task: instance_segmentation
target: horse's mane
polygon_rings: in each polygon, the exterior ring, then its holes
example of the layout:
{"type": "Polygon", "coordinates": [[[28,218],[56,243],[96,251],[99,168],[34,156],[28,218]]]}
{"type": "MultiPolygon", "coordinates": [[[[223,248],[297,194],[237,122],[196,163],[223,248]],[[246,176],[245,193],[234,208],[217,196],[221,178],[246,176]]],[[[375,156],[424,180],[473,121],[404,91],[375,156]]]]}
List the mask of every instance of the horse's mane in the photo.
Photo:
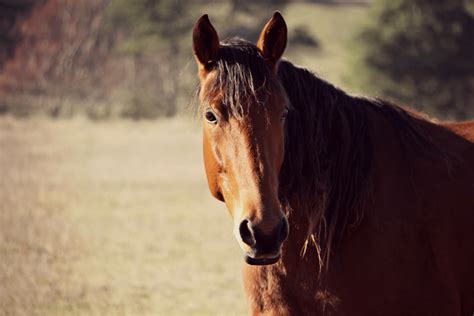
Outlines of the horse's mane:
{"type": "Polygon", "coordinates": [[[416,114],[383,100],[349,95],[331,84],[319,78],[307,69],[297,67],[285,60],[279,63],[277,76],[270,71],[256,46],[238,38],[233,38],[225,41],[213,66],[217,71],[217,78],[208,90],[209,97],[218,92],[223,96],[228,113],[239,119],[244,115],[242,105],[251,98],[264,108],[266,102],[260,102],[266,94],[278,93],[288,99],[290,110],[286,124],[285,159],[280,175],[280,193],[287,198],[295,194],[301,202],[302,209],[307,215],[309,226],[305,246],[310,240],[316,246],[321,266],[327,263],[334,247],[340,241],[348,227],[356,226],[362,218],[364,207],[370,202],[374,155],[373,144],[374,131],[369,116],[371,109],[383,116],[396,129],[402,131],[400,142],[405,148],[432,153],[439,151],[424,133],[419,121],[428,122],[416,114]]]}
{"type": "Polygon", "coordinates": [[[373,155],[370,125],[367,115],[367,105],[378,101],[362,98],[351,97],[331,84],[320,79],[308,70],[296,67],[287,61],[281,61],[277,72],[294,110],[288,117],[285,159],[281,173],[281,187],[289,195],[298,194],[309,220],[308,241],[312,241],[317,249],[321,264],[327,262],[333,245],[341,238],[348,225],[357,225],[361,218],[363,209],[369,195],[373,155]]]}
{"type": "Polygon", "coordinates": [[[321,265],[326,264],[335,245],[339,242],[347,228],[354,227],[360,223],[365,208],[371,201],[373,187],[371,182],[374,169],[374,136],[373,115],[369,118],[369,110],[387,122],[399,135],[398,140],[404,153],[417,153],[428,158],[441,157],[448,162],[451,156],[427,135],[425,127],[434,123],[418,113],[381,99],[350,95],[331,84],[319,78],[310,71],[296,66],[285,60],[279,63],[278,75],[294,111],[288,117],[285,159],[280,176],[281,188],[289,195],[296,193],[303,202],[310,223],[307,242],[312,241],[317,249],[321,265]]]}

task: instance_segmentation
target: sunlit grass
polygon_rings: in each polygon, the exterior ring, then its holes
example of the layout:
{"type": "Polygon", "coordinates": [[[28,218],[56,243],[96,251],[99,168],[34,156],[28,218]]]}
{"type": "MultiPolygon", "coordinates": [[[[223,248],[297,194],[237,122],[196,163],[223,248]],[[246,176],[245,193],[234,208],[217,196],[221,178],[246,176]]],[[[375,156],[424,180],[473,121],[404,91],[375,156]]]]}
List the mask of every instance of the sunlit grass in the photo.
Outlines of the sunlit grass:
{"type": "Polygon", "coordinates": [[[223,205],[211,199],[207,189],[203,172],[198,124],[187,118],[136,124],[129,122],[110,122],[98,124],[77,120],[70,121],[16,120],[1,118],[0,123],[1,172],[0,271],[0,304],[2,313],[20,315],[216,315],[220,314],[239,315],[246,314],[241,282],[241,256],[232,234],[231,221],[223,205]]]}

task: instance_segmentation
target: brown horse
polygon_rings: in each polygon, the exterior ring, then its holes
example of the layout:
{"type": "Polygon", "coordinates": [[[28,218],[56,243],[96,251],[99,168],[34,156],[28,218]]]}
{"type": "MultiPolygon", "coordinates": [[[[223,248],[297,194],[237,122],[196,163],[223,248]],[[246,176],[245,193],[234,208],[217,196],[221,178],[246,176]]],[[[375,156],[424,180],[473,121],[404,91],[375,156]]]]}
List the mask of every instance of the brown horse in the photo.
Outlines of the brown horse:
{"type": "Polygon", "coordinates": [[[283,18],[277,11],[264,28],[256,45],[237,39],[220,41],[206,14],[197,21],[193,34],[193,50],[199,67],[201,112],[204,118],[204,156],[208,183],[212,195],[225,203],[234,221],[234,234],[245,254],[244,283],[251,314],[290,315],[474,315],[474,122],[443,124],[433,122],[419,114],[383,100],[349,95],[306,70],[280,59],[286,46],[287,28],[283,18]]]}

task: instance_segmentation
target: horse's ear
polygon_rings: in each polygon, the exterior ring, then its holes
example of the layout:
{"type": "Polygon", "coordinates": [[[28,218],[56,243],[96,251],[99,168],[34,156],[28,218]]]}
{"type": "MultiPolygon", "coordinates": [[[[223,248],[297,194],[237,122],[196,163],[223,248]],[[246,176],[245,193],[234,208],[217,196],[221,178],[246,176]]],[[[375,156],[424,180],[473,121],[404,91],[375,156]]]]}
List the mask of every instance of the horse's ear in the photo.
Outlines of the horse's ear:
{"type": "Polygon", "coordinates": [[[212,25],[209,19],[207,13],[198,19],[194,27],[193,32],[193,52],[200,69],[207,69],[210,65],[216,58],[220,47],[219,41],[217,33],[215,29],[212,25]]]}
{"type": "Polygon", "coordinates": [[[287,27],[285,21],[279,11],[275,11],[272,17],[267,23],[264,27],[261,33],[258,41],[257,46],[260,50],[264,58],[272,69],[276,70],[276,66],[279,60],[282,56],[287,44],[287,27]]]}

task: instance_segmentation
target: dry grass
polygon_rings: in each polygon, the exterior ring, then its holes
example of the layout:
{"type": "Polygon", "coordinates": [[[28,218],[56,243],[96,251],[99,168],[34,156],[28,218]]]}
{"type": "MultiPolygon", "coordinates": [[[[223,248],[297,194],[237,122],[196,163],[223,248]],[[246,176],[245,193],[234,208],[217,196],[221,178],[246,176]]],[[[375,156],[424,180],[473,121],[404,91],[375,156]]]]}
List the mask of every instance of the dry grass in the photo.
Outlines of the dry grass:
{"type": "Polygon", "coordinates": [[[113,122],[97,124],[85,121],[16,120],[1,117],[0,125],[0,315],[245,315],[245,301],[241,287],[241,259],[238,247],[232,236],[231,221],[223,205],[211,199],[207,189],[203,172],[198,124],[187,118],[145,123],[113,122]]]}

